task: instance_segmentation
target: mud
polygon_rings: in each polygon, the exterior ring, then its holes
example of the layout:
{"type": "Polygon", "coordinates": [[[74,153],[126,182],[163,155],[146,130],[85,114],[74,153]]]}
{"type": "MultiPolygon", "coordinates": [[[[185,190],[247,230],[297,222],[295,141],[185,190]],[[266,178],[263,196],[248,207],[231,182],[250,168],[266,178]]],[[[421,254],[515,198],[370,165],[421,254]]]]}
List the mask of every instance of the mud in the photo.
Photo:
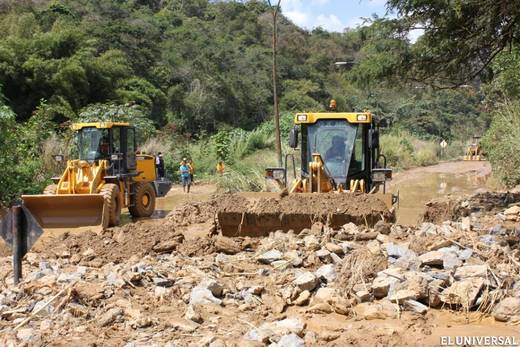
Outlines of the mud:
{"type": "Polygon", "coordinates": [[[171,223],[159,224],[153,224],[139,222],[106,230],[99,234],[89,231],[78,234],[65,233],[57,240],[53,239],[36,245],[34,251],[41,252],[50,258],[69,258],[72,263],[86,266],[97,267],[109,262],[118,263],[133,256],[141,257],[151,254],[158,254],[174,251],[184,238],[183,234],[176,231],[171,223]]]}
{"type": "Polygon", "coordinates": [[[426,209],[422,218],[423,222],[441,223],[448,220],[460,220],[461,217],[466,217],[473,213],[486,212],[496,213],[512,204],[520,202],[520,192],[513,192],[508,191],[504,192],[483,192],[464,197],[453,197],[455,196],[434,199],[426,204],[426,209]]]}
{"type": "Polygon", "coordinates": [[[264,236],[271,232],[279,230],[287,231],[292,230],[297,232],[310,227],[314,222],[321,221],[335,229],[347,223],[353,223],[359,225],[374,226],[379,220],[390,221],[395,221],[395,216],[382,201],[375,195],[346,193],[342,194],[332,194],[328,193],[320,194],[296,194],[271,198],[250,199],[236,195],[226,195],[218,205],[218,220],[224,236],[264,236]]]}

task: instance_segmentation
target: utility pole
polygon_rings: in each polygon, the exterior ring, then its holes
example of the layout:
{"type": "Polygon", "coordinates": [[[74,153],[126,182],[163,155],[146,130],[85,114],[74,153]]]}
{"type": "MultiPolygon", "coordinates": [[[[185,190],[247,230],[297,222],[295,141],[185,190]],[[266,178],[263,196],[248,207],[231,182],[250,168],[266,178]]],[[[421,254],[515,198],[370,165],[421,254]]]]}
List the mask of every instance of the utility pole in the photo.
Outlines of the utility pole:
{"type": "Polygon", "coordinates": [[[277,18],[279,13],[281,0],[278,0],[275,6],[272,5],[271,0],[267,0],[272,12],[273,25],[272,44],[272,69],[273,91],[274,116],[275,130],[275,148],[279,167],[283,166],[282,157],[281,143],[280,128],[280,123],[279,106],[277,90],[277,18]]]}

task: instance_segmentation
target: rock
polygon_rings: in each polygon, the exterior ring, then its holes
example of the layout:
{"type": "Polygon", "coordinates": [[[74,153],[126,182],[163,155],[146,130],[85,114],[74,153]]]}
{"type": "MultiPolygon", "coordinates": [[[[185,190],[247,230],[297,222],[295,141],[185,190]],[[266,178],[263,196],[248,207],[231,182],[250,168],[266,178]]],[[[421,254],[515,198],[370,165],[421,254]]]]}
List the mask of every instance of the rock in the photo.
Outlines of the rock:
{"type": "Polygon", "coordinates": [[[166,287],[167,288],[172,286],[174,282],[171,279],[159,277],[155,277],[154,276],[153,281],[156,286],[162,287],[166,287]]]}
{"type": "Polygon", "coordinates": [[[323,234],[324,224],[320,222],[316,222],[311,226],[311,230],[310,230],[312,234],[317,235],[321,235],[323,234]]]}
{"type": "Polygon", "coordinates": [[[440,299],[446,304],[461,305],[466,308],[470,308],[474,303],[480,291],[484,284],[484,278],[473,277],[461,281],[455,282],[449,287],[444,290],[440,295],[440,299]]]}
{"type": "Polygon", "coordinates": [[[290,333],[292,334],[282,336],[276,345],[276,347],[305,347],[305,343],[304,340],[297,335],[293,333],[290,333]]]}
{"type": "Polygon", "coordinates": [[[390,242],[390,240],[389,236],[383,234],[379,234],[376,238],[376,240],[380,242],[381,243],[386,243],[390,242]]]}
{"type": "Polygon", "coordinates": [[[353,223],[348,223],[344,225],[343,224],[342,230],[349,234],[355,234],[359,233],[359,229],[358,226],[353,223]]]}
{"type": "Polygon", "coordinates": [[[384,235],[388,235],[389,234],[391,230],[391,226],[390,224],[383,221],[383,220],[379,220],[374,226],[374,231],[384,235]]]}
{"type": "Polygon", "coordinates": [[[472,277],[477,277],[486,278],[487,274],[488,266],[484,264],[485,265],[467,265],[459,267],[455,272],[454,277],[457,280],[461,280],[466,279],[472,277]]]}
{"type": "Polygon", "coordinates": [[[221,297],[223,293],[224,287],[220,284],[214,279],[205,278],[199,285],[199,287],[203,287],[206,288],[211,291],[212,294],[216,297],[221,297]]]}
{"type": "Polygon", "coordinates": [[[378,302],[362,303],[355,306],[353,309],[356,315],[366,320],[383,319],[392,318],[396,318],[398,313],[397,306],[386,300],[382,300],[378,302]]]}
{"type": "Polygon", "coordinates": [[[516,297],[508,297],[501,300],[498,304],[493,311],[493,315],[496,320],[505,322],[509,320],[514,317],[520,317],[520,298],[516,297]]]}
{"type": "Polygon", "coordinates": [[[471,221],[470,217],[463,217],[461,220],[461,229],[464,231],[470,231],[471,229],[471,221]]]}
{"type": "Polygon", "coordinates": [[[445,281],[439,279],[435,279],[429,283],[428,284],[428,293],[427,302],[430,307],[435,307],[433,308],[440,306],[442,302],[440,298],[440,292],[443,288],[442,287],[445,282],[445,281]]]}
{"type": "Polygon", "coordinates": [[[459,258],[460,259],[464,261],[470,259],[473,254],[473,250],[471,249],[465,249],[458,251],[457,254],[459,258]]]}
{"type": "Polygon", "coordinates": [[[242,247],[241,242],[235,239],[227,237],[221,236],[216,236],[214,245],[217,251],[220,252],[231,255],[236,254],[242,251],[242,247]]]}
{"type": "Polygon", "coordinates": [[[417,297],[416,292],[411,290],[406,289],[402,289],[397,291],[396,292],[389,295],[388,298],[391,302],[401,303],[405,301],[406,300],[412,299],[416,299],[417,297]]]}
{"type": "Polygon", "coordinates": [[[319,241],[317,239],[314,235],[309,235],[305,237],[304,236],[304,241],[305,247],[309,250],[318,250],[320,247],[319,241]]]}
{"type": "Polygon", "coordinates": [[[121,287],[125,285],[125,281],[116,273],[115,272],[111,272],[107,275],[106,280],[106,281],[109,285],[117,287],[121,287]]]}
{"type": "Polygon", "coordinates": [[[171,290],[165,287],[158,287],[158,286],[154,288],[154,296],[158,298],[162,298],[166,296],[170,293],[171,290]]]}
{"type": "Polygon", "coordinates": [[[406,309],[420,314],[424,314],[428,311],[428,307],[425,305],[417,301],[409,299],[405,300],[404,300],[403,304],[406,309]]]}
{"type": "Polygon", "coordinates": [[[303,259],[301,258],[296,250],[293,250],[286,252],[284,256],[287,261],[294,267],[300,267],[303,263],[303,259]]]}
{"type": "Polygon", "coordinates": [[[344,261],[337,255],[338,254],[332,253],[330,255],[331,258],[333,263],[336,264],[340,264],[344,261]]]}
{"type": "Polygon", "coordinates": [[[380,233],[374,232],[367,232],[363,233],[359,233],[354,236],[354,240],[357,241],[364,241],[375,240],[379,234],[380,233]]]}
{"type": "Polygon", "coordinates": [[[342,247],[336,244],[330,242],[325,244],[325,248],[329,251],[338,255],[343,255],[344,253],[344,251],[342,247]]]}
{"type": "Polygon", "coordinates": [[[36,303],[33,308],[32,311],[33,314],[39,310],[41,310],[36,315],[42,317],[51,315],[54,309],[53,305],[51,304],[50,304],[46,306],[46,301],[43,301],[43,300],[36,303]],[[44,305],[46,307],[42,309],[41,309],[44,305]]]}
{"type": "Polygon", "coordinates": [[[288,318],[274,322],[261,324],[263,325],[259,328],[266,328],[272,331],[275,335],[294,334],[301,336],[305,327],[305,323],[300,320],[301,319],[295,318],[288,318]]]}
{"type": "Polygon", "coordinates": [[[20,328],[16,333],[16,337],[20,340],[27,343],[32,343],[36,342],[39,338],[34,329],[30,328],[20,328]]]}
{"type": "Polygon", "coordinates": [[[335,281],[337,277],[337,275],[334,264],[328,264],[320,267],[315,273],[318,278],[326,280],[327,283],[331,283],[335,281]]]}
{"type": "Polygon", "coordinates": [[[366,246],[371,254],[376,255],[380,254],[381,252],[380,245],[378,241],[376,240],[370,240],[366,245],[366,246]]]}
{"type": "Polygon", "coordinates": [[[417,233],[416,234],[417,236],[426,235],[437,235],[437,229],[435,225],[433,223],[425,222],[426,223],[422,223],[417,233]]]}
{"type": "Polygon", "coordinates": [[[278,260],[271,263],[274,269],[279,270],[283,270],[287,269],[292,266],[291,262],[284,260],[278,260]]]}
{"type": "Polygon", "coordinates": [[[515,205],[505,210],[504,213],[506,216],[509,215],[519,215],[520,213],[520,206],[515,205]]]}
{"type": "Polygon", "coordinates": [[[360,302],[365,302],[370,301],[371,297],[371,296],[370,292],[365,290],[360,290],[362,291],[357,291],[355,294],[357,298],[358,298],[360,302]]]}
{"type": "Polygon", "coordinates": [[[247,341],[253,341],[267,344],[269,342],[270,338],[270,337],[274,335],[274,332],[268,329],[256,328],[257,329],[252,329],[247,332],[244,336],[243,339],[247,341]]]}
{"type": "Polygon", "coordinates": [[[184,319],[185,318],[171,317],[172,316],[168,317],[164,323],[166,327],[171,328],[173,328],[183,332],[190,333],[194,332],[199,326],[200,325],[190,320],[184,319]]]}
{"type": "Polygon", "coordinates": [[[334,311],[332,306],[331,305],[327,303],[322,302],[320,303],[314,304],[309,307],[306,311],[307,313],[324,314],[332,313],[334,311]]]}
{"type": "Polygon", "coordinates": [[[212,291],[204,287],[198,286],[194,288],[193,288],[190,295],[190,302],[189,300],[190,305],[203,305],[212,304],[221,305],[222,301],[219,299],[213,296],[212,291]]]}
{"type": "Polygon", "coordinates": [[[443,252],[439,251],[430,251],[419,256],[422,265],[427,265],[432,266],[443,265],[444,259],[445,254],[443,252]]]}
{"type": "Polygon", "coordinates": [[[378,273],[378,276],[374,280],[371,287],[374,297],[379,299],[387,296],[391,286],[401,281],[399,279],[401,275],[400,273],[402,270],[398,268],[392,268],[378,273]]]}
{"type": "Polygon", "coordinates": [[[397,258],[411,256],[416,256],[415,252],[412,251],[407,248],[409,247],[405,247],[401,245],[397,245],[393,243],[389,243],[385,245],[387,256],[397,258]]]}
{"type": "Polygon", "coordinates": [[[120,308],[112,308],[100,316],[97,320],[100,327],[104,327],[109,325],[111,324],[117,319],[123,315],[123,310],[120,308]]]}
{"type": "Polygon", "coordinates": [[[302,291],[306,290],[311,291],[315,289],[319,282],[318,278],[313,274],[310,272],[306,271],[297,276],[295,280],[294,279],[293,284],[299,287],[302,291]]]}
{"type": "Polygon", "coordinates": [[[306,291],[301,292],[297,298],[294,302],[295,305],[302,306],[308,304],[311,294],[308,290],[304,290],[306,291]]]}
{"type": "Polygon", "coordinates": [[[448,247],[452,244],[451,241],[447,240],[442,240],[432,244],[429,248],[428,246],[428,250],[432,251],[441,249],[442,248],[448,247]]]}
{"type": "Polygon", "coordinates": [[[158,253],[164,253],[171,252],[176,249],[179,242],[176,238],[171,240],[167,240],[159,243],[153,246],[153,250],[158,253]]]}
{"type": "Polygon", "coordinates": [[[331,252],[324,248],[321,249],[315,252],[315,254],[321,261],[325,263],[329,263],[332,262],[331,253],[331,252]]]}
{"type": "Polygon", "coordinates": [[[334,300],[337,294],[336,289],[332,288],[324,287],[323,288],[319,288],[316,293],[312,300],[313,305],[321,302],[330,303],[334,300]]]}
{"type": "Polygon", "coordinates": [[[199,324],[203,322],[203,319],[199,312],[196,311],[192,305],[189,305],[185,313],[184,318],[185,318],[194,322],[199,323],[199,324]]]}
{"type": "Polygon", "coordinates": [[[443,268],[447,270],[452,270],[462,265],[462,261],[461,260],[456,253],[450,252],[448,252],[444,254],[443,263],[443,268]]]}
{"type": "Polygon", "coordinates": [[[275,261],[283,259],[283,254],[279,251],[275,249],[274,249],[261,254],[258,258],[257,256],[257,260],[261,263],[265,264],[269,264],[275,261]]]}
{"type": "Polygon", "coordinates": [[[209,343],[208,347],[226,347],[226,345],[224,341],[220,339],[215,339],[215,340],[210,343],[209,343]]]}
{"type": "Polygon", "coordinates": [[[252,294],[257,295],[259,295],[264,291],[264,287],[262,286],[250,286],[247,291],[252,294]]]}

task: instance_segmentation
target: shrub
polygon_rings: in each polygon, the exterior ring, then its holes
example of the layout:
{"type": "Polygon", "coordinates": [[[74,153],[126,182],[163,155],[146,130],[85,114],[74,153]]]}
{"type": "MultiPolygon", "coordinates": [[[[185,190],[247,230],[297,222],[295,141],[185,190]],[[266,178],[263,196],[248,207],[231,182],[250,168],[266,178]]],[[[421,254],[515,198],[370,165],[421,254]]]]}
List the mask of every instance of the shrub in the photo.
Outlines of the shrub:
{"type": "Polygon", "coordinates": [[[507,102],[496,110],[493,115],[493,119],[490,127],[482,141],[482,145],[485,153],[491,164],[494,175],[500,179],[505,185],[510,187],[520,184],[520,157],[518,154],[520,147],[520,102],[507,102]]]}

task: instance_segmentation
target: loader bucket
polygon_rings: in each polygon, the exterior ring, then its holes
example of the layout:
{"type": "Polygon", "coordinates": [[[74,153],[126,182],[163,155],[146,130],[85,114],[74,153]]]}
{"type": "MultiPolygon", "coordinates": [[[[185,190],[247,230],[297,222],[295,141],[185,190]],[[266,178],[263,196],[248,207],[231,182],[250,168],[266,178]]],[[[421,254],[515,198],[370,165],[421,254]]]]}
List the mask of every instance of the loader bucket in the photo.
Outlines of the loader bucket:
{"type": "Polygon", "coordinates": [[[293,230],[297,232],[310,227],[316,222],[320,221],[334,228],[338,228],[347,223],[372,226],[380,220],[395,221],[395,215],[385,198],[376,194],[352,193],[297,193],[284,196],[270,197],[249,193],[248,196],[233,194],[221,199],[217,212],[217,217],[223,236],[266,236],[271,232],[279,230],[286,231],[293,230]]]}
{"type": "Polygon", "coordinates": [[[22,199],[26,208],[30,211],[42,228],[71,228],[85,226],[104,226],[104,197],[100,194],[71,194],[69,195],[22,195],[22,199]]]}

